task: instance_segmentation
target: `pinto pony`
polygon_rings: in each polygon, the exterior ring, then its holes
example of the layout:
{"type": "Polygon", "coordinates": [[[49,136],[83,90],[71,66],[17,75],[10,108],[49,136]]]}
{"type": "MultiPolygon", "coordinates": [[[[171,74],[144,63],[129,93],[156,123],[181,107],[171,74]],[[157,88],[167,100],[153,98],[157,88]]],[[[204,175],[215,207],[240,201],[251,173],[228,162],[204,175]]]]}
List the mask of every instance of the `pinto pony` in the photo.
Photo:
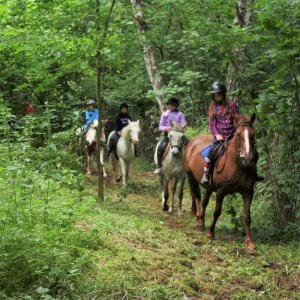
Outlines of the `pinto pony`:
{"type": "MultiPolygon", "coordinates": [[[[186,173],[184,167],[184,161],[183,134],[186,129],[186,124],[182,125],[177,123],[170,122],[171,129],[168,133],[169,142],[166,148],[162,163],[162,167],[160,175],[160,181],[162,193],[162,208],[164,211],[168,211],[172,214],[174,207],[174,199],[177,185],[179,181],[178,198],[179,199],[178,206],[178,216],[180,217],[183,215],[182,210],[182,206],[183,190],[186,177],[186,173]],[[171,194],[170,207],[167,203],[169,196],[169,189],[171,194]]],[[[154,162],[157,166],[157,160],[158,142],[154,156],[154,162]]]]}
{"type": "Polygon", "coordinates": [[[199,154],[205,147],[211,143],[212,135],[200,135],[195,137],[187,146],[185,150],[185,165],[193,203],[192,208],[192,212],[196,214],[197,226],[201,232],[205,230],[205,214],[211,193],[216,192],[216,203],[212,221],[207,232],[207,237],[212,240],[215,238],[215,228],[217,220],[221,213],[223,201],[224,197],[229,194],[238,193],[242,195],[244,206],[244,217],[246,240],[246,245],[249,250],[255,249],[256,247],[252,240],[250,225],[251,225],[250,207],[252,202],[254,191],[254,187],[256,180],[256,165],[254,145],[254,130],[252,125],[255,120],[255,113],[251,117],[241,116],[235,121],[236,125],[236,131],[230,143],[225,152],[217,159],[210,176],[212,181],[208,184],[202,184],[201,179],[204,173],[203,167],[204,163],[204,158],[199,154]],[[201,196],[199,185],[206,189],[202,202],[200,207],[201,196]]]}
{"type": "MultiPolygon", "coordinates": [[[[120,177],[119,173],[121,170],[123,188],[125,187],[128,180],[129,172],[131,163],[135,155],[135,146],[139,141],[139,134],[140,130],[139,121],[135,122],[129,121],[128,125],[122,129],[120,138],[118,140],[116,147],[115,153],[110,153],[110,160],[112,165],[113,171],[113,176],[116,181],[120,181],[120,177]]],[[[109,135],[108,139],[109,141],[113,133],[112,131],[109,135]]]]}
{"type": "MultiPolygon", "coordinates": [[[[86,143],[83,147],[84,152],[86,161],[86,173],[87,175],[91,175],[91,170],[92,154],[95,152],[96,148],[97,137],[96,135],[97,131],[94,127],[98,127],[98,120],[94,120],[93,125],[95,126],[93,127],[88,127],[85,137],[86,141],[86,143]]],[[[107,175],[104,168],[104,162],[103,158],[104,152],[104,147],[106,140],[105,134],[106,124],[107,122],[102,120],[102,129],[100,133],[100,159],[101,163],[103,166],[103,176],[107,178],[107,175]]],[[[76,131],[77,134],[80,134],[82,129],[78,128],[76,131]]]]}

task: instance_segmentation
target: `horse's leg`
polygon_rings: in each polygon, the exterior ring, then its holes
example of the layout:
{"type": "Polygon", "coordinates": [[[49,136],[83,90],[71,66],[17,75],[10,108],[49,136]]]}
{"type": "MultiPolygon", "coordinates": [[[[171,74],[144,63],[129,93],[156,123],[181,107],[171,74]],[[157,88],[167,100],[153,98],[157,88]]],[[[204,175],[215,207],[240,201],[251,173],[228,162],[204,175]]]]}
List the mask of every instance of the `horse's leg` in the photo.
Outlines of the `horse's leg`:
{"type": "Polygon", "coordinates": [[[164,211],[168,211],[169,209],[169,205],[168,207],[167,201],[169,197],[169,190],[168,188],[169,184],[169,180],[171,179],[164,177],[163,180],[162,197],[162,208],[164,211]]]}
{"type": "Polygon", "coordinates": [[[103,177],[106,178],[107,176],[106,171],[105,173],[104,162],[103,156],[104,154],[104,149],[101,145],[100,148],[100,161],[103,167],[103,177]]]}
{"type": "MultiPolygon", "coordinates": [[[[213,215],[213,219],[209,227],[209,229],[207,233],[207,237],[211,240],[214,240],[215,236],[214,232],[215,230],[216,223],[218,219],[221,214],[222,210],[223,199],[224,199],[223,191],[217,191],[216,194],[216,200],[215,209],[213,215]]],[[[208,205],[208,200],[207,203],[208,205]]]]}
{"type": "Polygon", "coordinates": [[[178,217],[182,217],[183,216],[182,207],[183,191],[185,180],[186,178],[185,177],[179,181],[178,198],[178,217]]]}
{"type": "Polygon", "coordinates": [[[87,175],[91,175],[91,168],[92,154],[91,156],[87,150],[86,148],[85,151],[85,155],[87,160],[86,165],[86,173],[87,175]]]}
{"type": "Polygon", "coordinates": [[[126,177],[125,164],[124,160],[120,157],[119,158],[119,162],[121,171],[122,181],[123,187],[127,186],[126,185],[126,177]]]}
{"type": "Polygon", "coordinates": [[[174,177],[170,179],[168,184],[168,188],[170,200],[170,203],[168,211],[169,213],[173,213],[174,207],[174,200],[176,189],[177,182],[175,178],[174,180],[174,177]]]}
{"type": "Polygon", "coordinates": [[[246,235],[246,245],[248,250],[253,250],[257,247],[256,246],[252,241],[251,228],[250,229],[251,223],[251,218],[250,207],[252,202],[253,196],[253,188],[252,191],[250,193],[244,194],[242,195],[244,203],[244,219],[246,235]]]}
{"type": "Polygon", "coordinates": [[[192,204],[191,213],[192,215],[196,215],[196,219],[197,227],[200,231],[203,231],[204,229],[205,224],[203,219],[201,218],[201,214],[200,203],[201,197],[199,185],[195,178],[194,177],[191,171],[187,171],[187,175],[190,188],[190,192],[192,197],[192,204]]]}
{"type": "Polygon", "coordinates": [[[126,162],[125,167],[127,168],[125,170],[126,174],[125,178],[126,184],[128,182],[129,174],[130,166],[130,162],[126,162]]]}
{"type": "Polygon", "coordinates": [[[209,205],[209,200],[212,193],[211,191],[205,190],[204,197],[203,197],[201,205],[202,209],[200,214],[200,218],[203,222],[203,223],[202,227],[199,227],[200,232],[205,230],[205,222],[206,210],[208,203],[209,205]]]}

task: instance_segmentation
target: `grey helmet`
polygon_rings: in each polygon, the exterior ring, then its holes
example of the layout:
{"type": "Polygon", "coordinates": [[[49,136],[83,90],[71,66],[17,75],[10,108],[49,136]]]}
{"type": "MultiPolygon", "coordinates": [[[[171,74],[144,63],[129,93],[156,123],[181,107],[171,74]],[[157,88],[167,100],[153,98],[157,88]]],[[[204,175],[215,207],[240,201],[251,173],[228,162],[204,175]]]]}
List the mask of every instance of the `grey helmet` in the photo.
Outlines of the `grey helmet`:
{"type": "Polygon", "coordinates": [[[94,100],[90,100],[87,102],[87,106],[94,104],[95,106],[95,101],[94,100]]]}

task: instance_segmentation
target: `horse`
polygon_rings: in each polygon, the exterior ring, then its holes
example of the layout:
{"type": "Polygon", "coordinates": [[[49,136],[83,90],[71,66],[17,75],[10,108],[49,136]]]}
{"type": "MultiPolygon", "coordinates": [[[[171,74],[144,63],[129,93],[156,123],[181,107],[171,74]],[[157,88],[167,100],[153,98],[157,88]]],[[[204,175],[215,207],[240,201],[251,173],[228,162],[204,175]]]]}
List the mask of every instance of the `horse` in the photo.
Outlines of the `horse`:
{"type": "MultiPolygon", "coordinates": [[[[183,134],[186,129],[187,125],[186,124],[182,125],[178,123],[174,123],[170,122],[171,129],[168,133],[169,143],[167,144],[162,163],[162,167],[160,175],[160,182],[162,194],[162,209],[172,214],[174,207],[174,200],[176,189],[177,184],[179,181],[178,200],[179,198],[178,207],[178,216],[180,217],[183,215],[182,210],[182,206],[183,190],[186,177],[186,172],[184,168],[184,163],[183,134]],[[169,189],[171,194],[170,201],[170,206],[168,206],[167,201],[169,197],[169,189]]],[[[157,160],[158,143],[155,151],[154,158],[154,162],[157,166],[157,160]]]]}
{"type": "Polygon", "coordinates": [[[250,207],[252,202],[256,177],[256,161],[254,155],[254,130],[252,125],[255,120],[255,113],[250,117],[241,115],[238,119],[235,120],[236,131],[233,136],[229,146],[225,145],[226,150],[217,160],[213,168],[211,176],[211,182],[208,184],[202,184],[201,179],[204,173],[204,158],[199,153],[210,144],[212,139],[212,135],[199,135],[192,139],[185,149],[185,153],[184,162],[193,202],[192,207],[192,213],[196,215],[196,223],[199,230],[204,232],[205,228],[205,215],[210,196],[214,191],[216,194],[216,202],[212,221],[206,236],[212,241],[215,239],[215,228],[218,218],[221,214],[223,201],[224,197],[229,194],[240,193],[243,199],[245,232],[245,239],[247,250],[254,250],[256,247],[252,240],[250,207]],[[199,183],[206,190],[201,204],[202,210],[200,207],[201,196],[199,187],[199,183]]]}
{"type": "MultiPolygon", "coordinates": [[[[97,131],[94,127],[98,127],[98,120],[94,120],[93,125],[95,126],[93,127],[88,127],[85,137],[86,143],[83,147],[84,152],[86,160],[86,173],[87,175],[91,175],[91,170],[92,154],[95,152],[96,148],[97,137],[96,136],[97,131]]],[[[106,121],[102,120],[102,129],[100,133],[100,159],[101,163],[103,166],[103,177],[106,179],[107,175],[104,168],[104,162],[103,158],[104,150],[104,146],[106,141],[105,132],[106,125],[106,121]]],[[[83,132],[83,128],[78,128],[76,131],[77,134],[81,134],[83,132]]]]}
{"type": "MultiPolygon", "coordinates": [[[[138,144],[139,140],[139,134],[140,130],[139,121],[133,122],[129,121],[129,124],[121,130],[121,135],[117,143],[115,153],[110,153],[110,160],[112,165],[113,171],[113,176],[116,181],[120,181],[119,171],[121,171],[123,188],[127,183],[128,179],[129,171],[131,163],[135,155],[135,150],[134,145],[138,144]]],[[[109,141],[113,132],[109,133],[108,141],[109,141]]]]}

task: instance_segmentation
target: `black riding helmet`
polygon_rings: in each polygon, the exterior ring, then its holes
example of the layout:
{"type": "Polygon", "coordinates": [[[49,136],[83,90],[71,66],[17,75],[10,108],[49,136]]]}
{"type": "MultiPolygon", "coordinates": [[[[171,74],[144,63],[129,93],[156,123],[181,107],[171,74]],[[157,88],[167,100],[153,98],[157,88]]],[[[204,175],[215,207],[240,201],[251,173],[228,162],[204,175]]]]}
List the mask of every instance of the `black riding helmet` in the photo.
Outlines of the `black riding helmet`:
{"type": "Polygon", "coordinates": [[[180,103],[179,99],[175,97],[172,97],[168,99],[167,104],[167,105],[171,104],[175,104],[176,106],[177,107],[178,107],[180,103]]]}
{"type": "Polygon", "coordinates": [[[120,109],[122,109],[124,107],[128,109],[129,108],[127,104],[128,103],[123,103],[120,105],[120,109]]]}
{"type": "Polygon", "coordinates": [[[226,97],[227,90],[225,85],[223,83],[219,82],[214,82],[211,89],[212,99],[214,99],[214,95],[212,94],[219,93],[224,93],[222,94],[226,97]]]}

